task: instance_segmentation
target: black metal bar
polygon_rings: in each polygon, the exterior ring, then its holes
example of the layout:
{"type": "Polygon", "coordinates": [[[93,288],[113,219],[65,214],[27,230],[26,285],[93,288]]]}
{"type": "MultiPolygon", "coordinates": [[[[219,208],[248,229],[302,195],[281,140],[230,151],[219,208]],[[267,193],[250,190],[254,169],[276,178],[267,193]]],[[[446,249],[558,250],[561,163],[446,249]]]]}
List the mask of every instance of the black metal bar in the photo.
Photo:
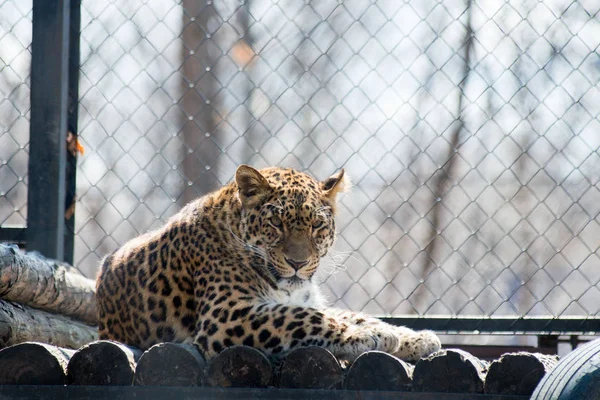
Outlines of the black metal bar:
{"type": "Polygon", "coordinates": [[[0,400],[15,400],[41,398],[49,400],[77,399],[100,400],[109,399],[116,400],[137,398],[146,400],[179,399],[209,399],[232,400],[259,399],[269,400],[273,399],[294,400],[298,399],[331,400],[385,400],[389,399],[410,400],[423,400],[427,399],[448,400],[475,400],[479,399],[494,400],[515,400],[528,399],[528,396],[491,395],[454,393],[432,393],[369,391],[324,390],[302,389],[288,389],[224,388],[192,387],[167,387],[93,386],[35,386],[8,385],[0,387],[0,400]]]}
{"type": "Polygon", "coordinates": [[[48,257],[62,260],[64,255],[65,178],[66,158],[67,111],[70,4],[70,0],[33,0],[32,64],[31,73],[31,112],[28,201],[27,246],[30,250],[36,250],[48,257]]]}
{"type": "Polygon", "coordinates": [[[394,325],[401,325],[416,329],[429,329],[437,332],[454,333],[518,334],[547,335],[553,334],[568,335],[575,334],[580,335],[595,334],[600,332],[600,317],[593,316],[587,317],[489,317],[475,316],[471,317],[423,316],[396,316],[392,317],[380,317],[384,321],[394,325]]]}
{"type": "Polygon", "coordinates": [[[0,227],[0,242],[21,243],[25,243],[26,239],[26,227],[0,227]]]}
{"type": "Polygon", "coordinates": [[[74,250],[74,237],[76,194],[77,149],[78,121],[78,105],[79,95],[78,91],[80,64],[81,0],[71,0],[70,9],[69,47],[68,106],[67,126],[70,133],[73,144],[69,146],[67,152],[65,209],[68,210],[65,215],[64,248],[64,261],[73,264],[74,250]]]}

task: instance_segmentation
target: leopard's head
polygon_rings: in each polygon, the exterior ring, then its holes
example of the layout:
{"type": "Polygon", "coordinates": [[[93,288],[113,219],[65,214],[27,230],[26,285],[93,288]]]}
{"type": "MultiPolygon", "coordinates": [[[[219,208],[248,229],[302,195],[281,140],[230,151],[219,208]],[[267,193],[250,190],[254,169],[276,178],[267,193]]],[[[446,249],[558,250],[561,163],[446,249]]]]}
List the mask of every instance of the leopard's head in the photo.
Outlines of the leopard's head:
{"type": "Polygon", "coordinates": [[[309,175],[294,170],[274,167],[265,169],[259,171],[244,164],[237,169],[235,179],[238,189],[238,194],[242,209],[240,230],[243,241],[263,257],[276,281],[286,280],[291,286],[310,280],[316,272],[321,257],[325,256],[332,245],[335,237],[335,216],[337,194],[348,186],[343,169],[323,181],[319,181],[309,175]]]}

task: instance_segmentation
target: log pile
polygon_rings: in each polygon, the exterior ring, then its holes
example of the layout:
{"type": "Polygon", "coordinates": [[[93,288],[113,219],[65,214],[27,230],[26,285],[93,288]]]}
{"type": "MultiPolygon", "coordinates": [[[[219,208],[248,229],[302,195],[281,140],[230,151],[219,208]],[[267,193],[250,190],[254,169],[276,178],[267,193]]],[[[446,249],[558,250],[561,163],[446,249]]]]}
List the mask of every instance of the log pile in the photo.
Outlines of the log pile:
{"type": "Polygon", "coordinates": [[[234,346],[223,351],[208,364],[193,345],[166,343],[156,345],[144,352],[112,341],[95,341],[74,352],[50,345],[37,343],[22,343],[0,350],[0,384],[49,385],[136,386],[200,386],[230,388],[259,388],[274,387],[281,388],[374,391],[396,391],[460,393],[471,396],[487,394],[492,398],[501,398],[506,395],[530,396],[538,382],[557,362],[557,357],[528,353],[510,353],[489,364],[461,350],[448,348],[419,361],[414,367],[390,355],[375,351],[364,353],[347,368],[327,350],[317,347],[308,347],[295,350],[282,360],[271,360],[255,349],[243,346],[234,346]]]}
{"type": "Polygon", "coordinates": [[[95,283],[81,274],[78,270],[67,264],[47,259],[36,253],[25,253],[14,246],[0,244],[0,296],[3,300],[25,305],[46,311],[70,317],[95,326],[97,319],[95,296],[95,283]]]}
{"type": "Polygon", "coordinates": [[[28,341],[42,342],[65,348],[77,349],[83,345],[97,339],[96,319],[95,282],[86,278],[74,268],[66,264],[47,259],[34,253],[25,253],[12,245],[0,244],[0,348],[28,341]]]}

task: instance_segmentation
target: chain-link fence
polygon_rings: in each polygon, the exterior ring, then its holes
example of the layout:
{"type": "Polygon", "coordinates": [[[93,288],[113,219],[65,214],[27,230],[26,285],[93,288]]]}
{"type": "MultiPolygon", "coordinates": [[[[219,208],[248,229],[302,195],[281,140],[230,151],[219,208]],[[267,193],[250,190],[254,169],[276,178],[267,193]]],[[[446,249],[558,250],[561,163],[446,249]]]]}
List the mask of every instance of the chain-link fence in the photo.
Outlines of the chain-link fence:
{"type": "Polygon", "coordinates": [[[0,226],[14,225],[21,226],[26,224],[28,144],[29,140],[29,101],[30,89],[29,80],[31,60],[31,54],[30,50],[32,29],[31,1],[0,1],[0,161],[0,226]]]}
{"type": "MultiPolygon", "coordinates": [[[[594,0],[518,1],[303,1],[82,0],[80,103],[80,139],[86,149],[78,172],[75,251],[75,264],[92,277],[101,257],[135,235],[160,225],[186,202],[229,181],[238,164],[291,166],[324,178],[344,166],[355,187],[341,199],[338,242],[335,251],[322,263],[323,290],[337,306],[379,314],[521,315],[596,315],[600,309],[600,260],[595,253],[599,246],[600,178],[600,55],[600,3],[594,0]]],[[[5,125],[0,140],[0,224],[24,222],[25,172],[20,161],[27,159],[28,69],[31,13],[20,1],[5,1],[0,8],[0,92],[0,117],[5,125]]]]}

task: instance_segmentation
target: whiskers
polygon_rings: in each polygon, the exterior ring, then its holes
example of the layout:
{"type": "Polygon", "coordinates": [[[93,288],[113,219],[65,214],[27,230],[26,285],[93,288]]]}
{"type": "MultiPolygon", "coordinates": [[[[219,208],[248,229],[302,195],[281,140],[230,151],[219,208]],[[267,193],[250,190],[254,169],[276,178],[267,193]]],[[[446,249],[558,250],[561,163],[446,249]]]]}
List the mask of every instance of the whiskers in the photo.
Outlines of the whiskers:
{"type": "Polygon", "coordinates": [[[352,258],[356,259],[356,257],[352,256],[351,252],[346,252],[332,251],[330,250],[326,256],[321,259],[320,266],[320,270],[326,275],[326,278],[337,273],[341,271],[344,271],[348,268],[344,264],[348,258],[352,258]]]}
{"type": "Polygon", "coordinates": [[[277,269],[268,254],[266,250],[257,246],[248,243],[241,238],[233,232],[229,226],[228,230],[230,233],[233,240],[232,240],[231,244],[242,251],[249,251],[252,255],[256,257],[263,262],[263,266],[268,270],[275,279],[281,278],[281,273],[277,269]]]}
{"type": "Polygon", "coordinates": [[[319,283],[322,283],[331,278],[335,280],[335,275],[340,272],[348,269],[346,264],[349,262],[357,263],[361,265],[366,265],[366,262],[362,259],[353,255],[354,251],[336,251],[330,250],[326,256],[321,259],[320,267],[315,277],[318,277],[319,283]]]}
{"type": "Polygon", "coordinates": [[[232,244],[237,248],[249,251],[263,260],[266,264],[270,264],[269,258],[265,250],[256,246],[250,244],[246,242],[234,233],[230,227],[228,229],[233,239],[232,244]]]}

